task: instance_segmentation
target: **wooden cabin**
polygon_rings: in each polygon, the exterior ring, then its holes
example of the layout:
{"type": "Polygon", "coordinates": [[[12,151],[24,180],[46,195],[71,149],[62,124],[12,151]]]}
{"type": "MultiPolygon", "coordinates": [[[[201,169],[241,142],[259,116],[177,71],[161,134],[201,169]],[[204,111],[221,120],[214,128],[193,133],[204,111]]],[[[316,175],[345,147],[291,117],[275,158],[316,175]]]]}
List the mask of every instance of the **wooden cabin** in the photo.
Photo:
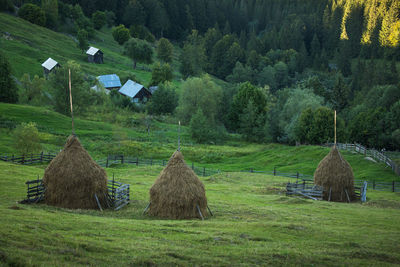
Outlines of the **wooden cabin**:
{"type": "Polygon", "coordinates": [[[49,74],[57,68],[60,67],[59,63],[53,59],[52,58],[48,58],[42,65],[45,77],[48,77],[49,74]]]}
{"type": "Polygon", "coordinates": [[[103,64],[103,52],[97,48],[93,47],[90,47],[86,52],[86,53],[88,56],[88,62],[92,63],[103,64]]]}
{"type": "Polygon", "coordinates": [[[137,103],[141,102],[144,103],[148,101],[148,100],[152,95],[150,91],[142,85],[131,80],[129,80],[120,88],[119,93],[126,96],[130,98],[132,102],[137,103]]]}

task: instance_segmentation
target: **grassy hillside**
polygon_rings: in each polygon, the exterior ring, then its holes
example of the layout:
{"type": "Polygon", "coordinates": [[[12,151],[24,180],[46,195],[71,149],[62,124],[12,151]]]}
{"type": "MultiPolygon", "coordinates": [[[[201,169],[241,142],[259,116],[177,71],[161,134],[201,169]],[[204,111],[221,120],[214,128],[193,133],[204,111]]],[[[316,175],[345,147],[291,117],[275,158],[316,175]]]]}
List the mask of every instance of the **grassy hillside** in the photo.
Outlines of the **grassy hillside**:
{"type": "MultiPolygon", "coordinates": [[[[192,144],[187,127],[182,127],[182,150],[187,160],[205,167],[227,171],[238,171],[252,168],[256,170],[272,171],[274,167],[283,172],[298,172],[312,175],[320,160],[329,152],[329,149],[317,146],[301,146],[297,147],[275,144],[252,144],[236,141],[230,141],[223,145],[206,145],[192,144]]],[[[75,120],[76,132],[86,148],[96,158],[103,157],[110,153],[123,153],[129,155],[151,158],[167,159],[177,147],[177,126],[169,123],[153,120],[148,134],[141,115],[120,115],[120,124],[103,122],[101,114],[97,114],[97,122],[78,118],[75,120]],[[126,122],[133,126],[126,126],[126,122]]],[[[70,134],[71,124],[70,118],[42,107],[38,107],[0,103],[0,124],[9,121],[15,126],[22,122],[35,122],[41,134],[43,149],[48,150],[59,150],[64,144],[66,137],[70,134]]],[[[374,163],[366,159],[363,155],[344,151],[343,155],[353,167],[356,178],[380,181],[400,181],[400,177],[396,176],[390,169],[381,163],[374,163]]],[[[0,127],[0,153],[9,152],[15,152],[13,145],[12,131],[0,127]]]]}
{"type": "Polygon", "coordinates": [[[73,60],[81,64],[83,72],[96,76],[106,74],[116,73],[121,77],[126,77],[134,75],[142,82],[147,85],[151,77],[151,72],[140,70],[133,70],[132,63],[130,59],[122,55],[123,48],[114,41],[111,34],[111,29],[105,28],[101,31],[96,31],[96,37],[89,41],[90,44],[100,49],[104,52],[104,64],[94,64],[88,63],[86,54],[79,49],[76,42],[73,37],[60,33],[55,32],[43,27],[32,24],[22,19],[4,13],[0,13],[0,49],[6,56],[12,67],[13,75],[19,78],[25,73],[42,76],[43,72],[41,65],[49,56],[54,59],[62,65],[69,60],[73,60]],[[11,38],[5,38],[5,32],[9,33],[11,38]]]}
{"type": "Polygon", "coordinates": [[[202,179],[205,185],[209,205],[215,215],[205,220],[161,220],[141,215],[149,199],[149,189],[160,171],[160,167],[149,167],[106,169],[109,175],[114,173],[118,180],[131,184],[131,204],[117,212],[105,211],[68,210],[42,205],[26,205],[14,204],[25,197],[25,181],[43,175],[43,168],[20,166],[0,162],[0,225],[5,226],[0,228],[0,265],[28,266],[39,265],[75,266],[79,265],[114,266],[155,266],[159,265],[188,266],[244,266],[255,265],[294,266],[390,266],[400,263],[400,225],[400,194],[368,191],[368,202],[364,204],[357,203],[345,204],[286,197],[283,192],[284,184],[280,179],[269,176],[238,173],[222,174],[202,179]]]}

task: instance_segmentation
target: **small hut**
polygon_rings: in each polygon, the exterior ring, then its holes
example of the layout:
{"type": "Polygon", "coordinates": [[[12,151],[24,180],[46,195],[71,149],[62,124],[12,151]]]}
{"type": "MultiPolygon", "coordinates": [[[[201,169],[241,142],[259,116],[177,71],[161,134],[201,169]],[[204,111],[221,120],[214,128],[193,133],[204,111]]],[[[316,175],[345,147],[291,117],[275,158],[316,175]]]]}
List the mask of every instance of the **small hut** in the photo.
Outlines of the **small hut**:
{"type": "Polygon", "coordinates": [[[314,174],[314,184],[324,187],[323,199],[326,200],[340,202],[350,202],[355,199],[354,184],[354,177],[352,169],[350,165],[342,156],[335,145],[331,150],[328,155],[323,158],[319,164],[314,174]]]}
{"type": "Polygon", "coordinates": [[[44,73],[45,78],[46,77],[54,70],[58,67],[60,67],[59,63],[53,59],[52,58],[48,58],[42,65],[44,73]]]}
{"type": "Polygon", "coordinates": [[[91,47],[87,50],[86,54],[88,55],[88,62],[92,63],[103,64],[103,52],[97,48],[93,47],[91,47]]]}
{"type": "Polygon", "coordinates": [[[52,160],[46,169],[44,174],[43,181],[45,188],[45,202],[50,205],[66,208],[75,209],[96,209],[98,206],[95,196],[95,194],[100,203],[104,201],[107,193],[107,179],[106,172],[96,163],[82,146],[78,139],[75,135],[71,135],[67,140],[63,150],[52,160]]]}
{"type": "Polygon", "coordinates": [[[207,201],[205,193],[205,188],[203,184],[192,170],[187,165],[184,160],[182,153],[180,151],[176,151],[171,157],[167,165],[153,185],[150,190],[150,199],[149,214],[157,217],[173,219],[182,219],[201,218],[207,214],[207,201]]]}
{"type": "Polygon", "coordinates": [[[133,81],[129,79],[119,90],[119,93],[128,97],[131,98],[131,102],[137,103],[142,102],[144,103],[148,101],[149,98],[151,98],[152,94],[149,90],[142,85],[133,81]]]}

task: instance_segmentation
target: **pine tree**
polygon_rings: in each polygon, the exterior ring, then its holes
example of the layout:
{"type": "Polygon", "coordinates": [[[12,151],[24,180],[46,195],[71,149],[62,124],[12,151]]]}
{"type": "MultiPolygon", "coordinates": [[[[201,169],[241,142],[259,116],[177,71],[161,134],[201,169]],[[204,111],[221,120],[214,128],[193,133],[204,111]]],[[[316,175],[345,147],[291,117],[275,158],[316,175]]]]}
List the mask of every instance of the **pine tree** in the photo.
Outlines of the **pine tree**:
{"type": "Polygon", "coordinates": [[[161,38],[159,41],[157,48],[157,58],[161,60],[168,63],[172,62],[173,49],[173,45],[169,42],[169,40],[165,38],[161,38]]]}
{"type": "Polygon", "coordinates": [[[14,81],[12,77],[11,76],[11,67],[9,63],[5,57],[1,52],[0,55],[0,102],[15,103],[18,101],[18,95],[16,86],[14,81]]]}

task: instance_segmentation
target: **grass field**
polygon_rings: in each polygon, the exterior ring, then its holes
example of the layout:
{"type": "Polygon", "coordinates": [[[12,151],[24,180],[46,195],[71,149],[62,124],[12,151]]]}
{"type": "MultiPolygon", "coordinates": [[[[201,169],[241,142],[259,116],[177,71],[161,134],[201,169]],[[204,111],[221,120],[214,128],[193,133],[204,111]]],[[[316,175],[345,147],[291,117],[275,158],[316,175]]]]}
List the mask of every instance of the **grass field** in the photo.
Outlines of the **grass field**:
{"type": "Polygon", "coordinates": [[[278,178],[271,176],[237,173],[221,174],[201,179],[205,185],[209,205],[215,215],[205,220],[161,220],[141,214],[149,200],[148,191],[160,171],[161,167],[123,167],[107,170],[108,174],[114,173],[118,180],[131,184],[131,204],[117,212],[60,209],[42,204],[32,205],[15,204],[25,196],[25,182],[43,174],[44,168],[21,166],[0,162],[0,233],[0,265],[25,266],[57,265],[68,266],[84,265],[109,266],[217,266],[293,265],[308,266],[393,266],[400,263],[400,224],[400,194],[369,191],[367,204],[358,203],[346,204],[286,197],[284,193],[284,183],[278,178]]]}

